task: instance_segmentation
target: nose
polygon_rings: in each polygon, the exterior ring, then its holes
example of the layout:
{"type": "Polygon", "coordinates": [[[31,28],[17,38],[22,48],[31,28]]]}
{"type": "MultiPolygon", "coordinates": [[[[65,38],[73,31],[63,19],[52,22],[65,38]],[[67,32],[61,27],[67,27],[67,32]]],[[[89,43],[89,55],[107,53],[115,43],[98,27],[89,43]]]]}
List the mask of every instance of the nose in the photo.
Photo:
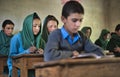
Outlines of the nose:
{"type": "Polygon", "coordinates": [[[39,29],[39,26],[36,26],[36,29],[39,29]]]}
{"type": "Polygon", "coordinates": [[[76,24],[77,27],[80,27],[81,23],[80,21],[77,21],[76,24]]]}
{"type": "Polygon", "coordinates": [[[9,29],[9,33],[12,33],[13,31],[13,29],[9,29]]]}

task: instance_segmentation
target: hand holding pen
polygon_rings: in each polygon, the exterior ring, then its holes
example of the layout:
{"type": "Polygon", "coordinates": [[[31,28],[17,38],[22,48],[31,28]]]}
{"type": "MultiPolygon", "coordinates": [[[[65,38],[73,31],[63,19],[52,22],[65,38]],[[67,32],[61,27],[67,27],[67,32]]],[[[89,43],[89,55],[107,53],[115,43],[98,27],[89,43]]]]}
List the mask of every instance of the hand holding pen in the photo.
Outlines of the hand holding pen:
{"type": "Polygon", "coordinates": [[[34,45],[32,41],[31,44],[32,45],[29,49],[30,53],[35,53],[37,49],[34,45]]]}
{"type": "Polygon", "coordinates": [[[36,52],[36,53],[41,54],[43,54],[44,50],[43,52],[43,49],[39,48],[36,52]]]}

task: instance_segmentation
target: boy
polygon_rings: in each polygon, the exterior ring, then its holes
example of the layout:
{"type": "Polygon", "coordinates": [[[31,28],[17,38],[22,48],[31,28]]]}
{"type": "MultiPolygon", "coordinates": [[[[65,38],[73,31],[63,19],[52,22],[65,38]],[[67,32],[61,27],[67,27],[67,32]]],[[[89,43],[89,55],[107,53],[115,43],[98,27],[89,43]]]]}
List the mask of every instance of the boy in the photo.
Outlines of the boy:
{"type": "Polygon", "coordinates": [[[111,37],[110,41],[108,42],[107,49],[108,50],[111,52],[113,52],[116,57],[120,57],[120,24],[118,24],[117,26],[116,24],[115,31],[115,32],[111,37]]]}
{"type": "Polygon", "coordinates": [[[101,56],[105,55],[102,53],[102,49],[97,46],[94,44],[85,36],[84,36],[80,31],[78,35],[78,30],[82,22],[84,14],[84,9],[80,3],[76,1],[68,1],[63,7],[62,11],[62,15],[61,19],[64,24],[62,28],[56,30],[51,33],[48,39],[48,41],[45,48],[44,55],[44,60],[47,61],[58,60],[68,58],[75,56],[77,56],[82,52],[84,51],[86,53],[94,53],[100,56],[101,56]]]}

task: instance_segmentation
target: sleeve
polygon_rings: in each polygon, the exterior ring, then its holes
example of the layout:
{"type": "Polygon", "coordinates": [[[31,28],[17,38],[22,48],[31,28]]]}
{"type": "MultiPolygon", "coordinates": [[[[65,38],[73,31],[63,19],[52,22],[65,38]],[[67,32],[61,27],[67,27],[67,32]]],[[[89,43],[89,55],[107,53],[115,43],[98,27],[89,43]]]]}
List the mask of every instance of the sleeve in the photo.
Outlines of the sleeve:
{"type": "Polygon", "coordinates": [[[22,41],[18,39],[20,38],[19,35],[14,36],[11,40],[10,47],[10,52],[8,57],[7,64],[9,69],[9,73],[11,76],[12,70],[12,56],[17,56],[23,54],[29,54],[29,49],[26,50],[22,49],[20,50],[22,51],[19,51],[20,47],[20,42],[22,41]]]}
{"type": "Polygon", "coordinates": [[[101,47],[102,47],[102,45],[99,39],[95,41],[95,44],[101,47]]]}
{"type": "Polygon", "coordinates": [[[11,40],[10,47],[10,51],[9,56],[17,56],[23,54],[29,54],[29,49],[25,50],[19,46],[21,46],[23,44],[21,43],[22,39],[21,41],[19,36],[15,36],[17,37],[13,37],[11,40]]]}
{"type": "Polygon", "coordinates": [[[100,47],[91,42],[88,38],[85,42],[85,47],[84,48],[85,52],[89,53],[93,53],[99,56],[104,56],[103,49],[100,47]]]}
{"type": "Polygon", "coordinates": [[[116,47],[116,43],[115,45],[116,41],[116,40],[111,38],[109,42],[108,41],[107,50],[108,50],[112,52],[113,52],[115,47],[116,47]]]}
{"type": "Polygon", "coordinates": [[[67,51],[60,49],[60,43],[61,39],[60,41],[61,36],[60,38],[61,34],[62,33],[59,33],[55,31],[51,33],[48,37],[48,41],[45,48],[44,55],[44,60],[46,61],[57,60],[65,58],[68,58],[72,56],[72,51],[67,51]]]}
{"type": "Polygon", "coordinates": [[[0,44],[0,54],[3,55],[8,55],[9,53],[9,51],[10,45],[7,46],[3,44],[0,44]]]}

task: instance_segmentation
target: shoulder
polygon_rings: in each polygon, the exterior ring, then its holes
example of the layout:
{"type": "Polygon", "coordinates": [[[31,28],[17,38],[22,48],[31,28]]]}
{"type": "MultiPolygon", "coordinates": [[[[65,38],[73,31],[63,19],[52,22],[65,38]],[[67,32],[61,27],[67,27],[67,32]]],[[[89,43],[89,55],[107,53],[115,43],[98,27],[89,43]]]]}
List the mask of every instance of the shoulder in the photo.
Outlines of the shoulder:
{"type": "Polygon", "coordinates": [[[11,40],[16,40],[21,38],[20,33],[18,33],[14,35],[11,40]]]}
{"type": "Polygon", "coordinates": [[[54,36],[57,37],[61,35],[61,30],[60,29],[56,29],[56,30],[50,33],[50,36],[54,36]]]}
{"type": "Polygon", "coordinates": [[[80,31],[78,31],[79,36],[80,34],[81,39],[85,41],[85,40],[89,39],[80,31]]]}

